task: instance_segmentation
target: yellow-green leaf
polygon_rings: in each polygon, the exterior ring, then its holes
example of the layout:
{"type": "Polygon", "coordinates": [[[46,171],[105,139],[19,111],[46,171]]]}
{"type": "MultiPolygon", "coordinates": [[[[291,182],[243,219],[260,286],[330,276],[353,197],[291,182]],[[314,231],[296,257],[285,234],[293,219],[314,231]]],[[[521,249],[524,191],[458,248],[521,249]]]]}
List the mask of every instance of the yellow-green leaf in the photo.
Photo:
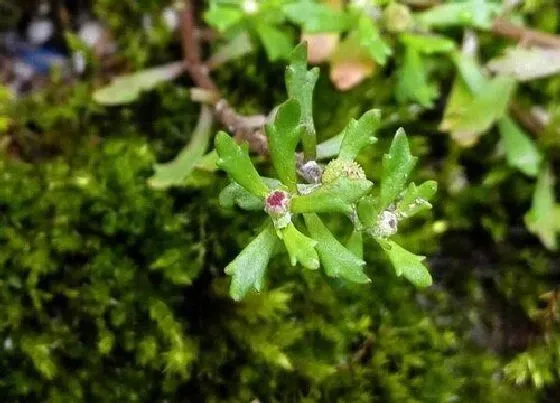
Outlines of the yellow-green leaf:
{"type": "Polygon", "coordinates": [[[365,262],[341,244],[332,234],[316,214],[304,214],[304,219],[307,227],[313,239],[318,242],[316,246],[322,265],[326,274],[331,277],[340,277],[358,283],[367,283],[371,281],[363,271],[363,266],[365,266],[365,262]]]}
{"type": "Polygon", "coordinates": [[[301,111],[298,101],[294,99],[290,99],[282,104],[278,109],[274,122],[266,126],[266,131],[268,138],[269,149],[272,162],[279,179],[287,186],[290,191],[295,191],[297,182],[296,173],[296,148],[301,136],[302,130],[298,125],[300,121],[301,111]]]}
{"type": "Polygon", "coordinates": [[[106,105],[116,105],[129,103],[135,101],[141,92],[153,88],[161,82],[172,80],[182,73],[185,68],[183,62],[175,62],[166,65],[141,71],[133,74],[116,78],[107,86],[94,92],[93,99],[97,102],[106,105]]]}
{"type": "Polygon", "coordinates": [[[415,255],[407,250],[401,247],[395,241],[378,238],[377,240],[380,245],[387,255],[395,269],[397,276],[403,276],[418,287],[426,287],[432,285],[432,279],[430,274],[422,262],[424,257],[415,255]]]}
{"type": "Polygon", "coordinates": [[[518,169],[527,175],[535,177],[538,173],[542,157],[531,138],[507,115],[499,120],[498,125],[500,132],[502,142],[506,152],[506,157],[509,165],[518,169]]]}
{"type": "Polygon", "coordinates": [[[249,243],[246,247],[225,269],[225,273],[232,276],[230,288],[230,294],[233,299],[238,300],[242,299],[252,287],[259,293],[263,286],[266,268],[278,240],[271,222],[258,236],[249,243]]]}
{"type": "Polygon", "coordinates": [[[185,181],[207,150],[210,138],[212,122],[212,114],[209,108],[204,106],[201,110],[198,123],[192,134],[189,144],[171,161],[167,163],[157,164],[154,165],[154,175],[148,179],[148,184],[155,188],[166,188],[172,186],[177,186],[184,185],[185,181]]]}
{"type": "Polygon", "coordinates": [[[306,236],[296,229],[293,223],[289,223],[285,228],[279,230],[282,240],[283,240],[290,257],[291,264],[294,266],[299,262],[305,267],[309,269],[317,269],[320,265],[319,258],[315,247],[318,242],[306,236]]]}
{"type": "Polygon", "coordinates": [[[260,177],[249,156],[247,145],[239,146],[235,142],[227,133],[220,131],[215,138],[215,144],[219,157],[218,166],[223,169],[238,183],[250,192],[257,196],[264,198],[268,192],[268,188],[262,178],[260,177]]]}

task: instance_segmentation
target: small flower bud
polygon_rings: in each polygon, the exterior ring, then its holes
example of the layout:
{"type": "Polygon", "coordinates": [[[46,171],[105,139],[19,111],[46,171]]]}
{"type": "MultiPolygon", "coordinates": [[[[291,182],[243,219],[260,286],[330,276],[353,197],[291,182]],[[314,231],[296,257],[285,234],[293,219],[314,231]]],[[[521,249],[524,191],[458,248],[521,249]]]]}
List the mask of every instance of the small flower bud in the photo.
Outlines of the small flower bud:
{"type": "Polygon", "coordinates": [[[390,32],[397,33],[406,31],[412,23],[412,17],[409,8],[405,5],[400,4],[396,3],[391,3],[385,8],[384,13],[384,17],[387,29],[390,32]]]}
{"type": "Polygon", "coordinates": [[[275,190],[268,194],[265,200],[265,212],[269,214],[274,221],[275,227],[279,229],[284,228],[291,222],[291,214],[289,211],[289,205],[290,197],[288,193],[281,190],[275,190]]]}
{"type": "Polygon", "coordinates": [[[363,170],[359,164],[353,161],[344,160],[339,158],[333,160],[328,164],[323,173],[322,178],[322,183],[330,183],[342,176],[345,176],[351,179],[366,179],[366,176],[363,170]]]}
{"type": "Polygon", "coordinates": [[[321,182],[322,170],[321,166],[317,162],[313,161],[309,161],[298,168],[298,174],[308,183],[312,184],[316,184],[321,182]]]}
{"type": "Polygon", "coordinates": [[[377,220],[377,225],[374,231],[374,236],[382,238],[386,238],[396,233],[397,232],[398,218],[396,214],[392,211],[386,210],[379,214],[377,220]]]}

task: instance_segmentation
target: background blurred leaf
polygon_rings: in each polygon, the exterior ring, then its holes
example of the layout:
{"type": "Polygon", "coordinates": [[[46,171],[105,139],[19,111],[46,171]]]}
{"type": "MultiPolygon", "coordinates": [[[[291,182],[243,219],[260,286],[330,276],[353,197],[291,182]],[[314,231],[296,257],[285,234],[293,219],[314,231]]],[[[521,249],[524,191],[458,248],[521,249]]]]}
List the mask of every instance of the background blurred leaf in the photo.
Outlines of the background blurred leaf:
{"type": "Polygon", "coordinates": [[[419,22],[425,25],[434,27],[458,25],[461,26],[471,26],[481,28],[489,28],[492,22],[492,18],[501,11],[501,5],[489,0],[468,0],[466,1],[440,4],[435,6],[424,12],[417,14],[417,18],[419,22]]]}
{"type": "Polygon", "coordinates": [[[418,51],[412,47],[407,46],[405,51],[404,58],[397,73],[398,77],[396,92],[396,96],[399,102],[404,102],[409,100],[418,102],[422,106],[428,108],[433,106],[433,101],[438,95],[437,87],[433,84],[428,82],[427,72],[427,68],[418,51]]]}
{"type": "Polygon", "coordinates": [[[489,69],[499,74],[505,75],[509,75],[520,81],[527,81],[554,75],[560,73],[560,49],[545,49],[535,47],[531,49],[515,48],[509,48],[501,57],[491,60],[488,64],[489,69]]]}
{"type": "Polygon", "coordinates": [[[409,46],[421,53],[429,54],[440,53],[445,53],[453,51],[455,49],[455,45],[454,41],[442,36],[405,33],[400,35],[400,40],[407,46],[409,46]]]}
{"type": "Polygon", "coordinates": [[[387,62],[388,57],[392,52],[388,44],[384,42],[379,33],[378,29],[370,17],[364,14],[360,18],[358,22],[358,36],[361,46],[367,50],[371,58],[376,62],[383,65],[387,62]]]}
{"type": "Polygon", "coordinates": [[[174,62],[164,66],[148,69],[129,75],[116,78],[106,87],[96,90],[93,95],[94,100],[99,103],[106,105],[116,105],[129,103],[135,101],[141,92],[146,90],[150,90],[160,83],[165,81],[169,81],[180,75],[184,70],[184,64],[181,62],[174,62]]]}
{"type": "Polygon", "coordinates": [[[525,221],[529,230],[539,237],[546,247],[553,250],[557,250],[557,234],[560,230],[560,222],[559,209],[556,203],[554,193],[554,177],[549,167],[544,167],[539,175],[535,191],[531,208],[525,216],[525,221]]]}
{"type": "Polygon", "coordinates": [[[212,113],[208,107],[202,106],[198,123],[192,134],[189,144],[171,161],[167,163],[159,164],[154,164],[154,175],[148,179],[149,185],[155,188],[165,188],[171,186],[178,186],[183,185],[185,181],[202,157],[207,149],[210,141],[212,121],[213,121],[212,113]]]}
{"type": "Polygon", "coordinates": [[[283,11],[288,18],[295,23],[302,26],[304,32],[309,33],[334,32],[341,32],[347,29],[351,21],[349,17],[346,13],[336,10],[326,5],[310,2],[297,2],[283,6],[283,11]]]}
{"type": "Polygon", "coordinates": [[[293,42],[289,34],[275,27],[264,21],[257,22],[256,29],[258,34],[263,44],[268,57],[272,61],[288,58],[293,48],[293,42]]]}
{"type": "Polygon", "coordinates": [[[498,121],[498,125],[501,137],[506,153],[507,160],[510,166],[517,168],[522,172],[530,176],[537,176],[542,157],[534,143],[530,138],[510,117],[506,115],[498,121]]]}
{"type": "Polygon", "coordinates": [[[228,4],[220,4],[220,0],[215,0],[210,2],[208,10],[205,14],[206,23],[216,28],[220,32],[224,32],[242,20],[243,16],[241,9],[232,6],[228,4]]]}
{"type": "Polygon", "coordinates": [[[476,93],[481,92],[488,83],[488,79],[486,78],[478,61],[472,56],[463,52],[455,52],[453,55],[453,59],[457,67],[457,69],[468,88],[471,92],[476,93]]]}
{"type": "Polygon", "coordinates": [[[216,49],[208,62],[208,65],[213,67],[238,58],[254,51],[249,34],[245,31],[241,31],[227,42],[216,49]]]}
{"type": "Polygon", "coordinates": [[[443,118],[439,130],[451,132],[451,137],[459,144],[466,147],[474,144],[478,138],[479,134],[473,131],[465,131],[455,130],[455,123],[465,112],[467,108],[474,100],[474,96],[468,86],[460,75],[457,75],[454,81],[450,95],[448,96],[443,118]]]}
{"type": "MultiPolygon", "coordinates": [[[[468,103],[464,108],[459,105],[454,107],[456,109],[452,115],[448,113],[446,115],[444,128],[453,132],[460,133],[469,133],[469,142],[463,142],[464,145],[472,145],[482,133],[486,131],[499,119],[503,116],[507,109],[512,94],[515,87],[515,81],[509,77],[499,76],[488,82],[482,91],[474,96],[472,102],[468,103]]],[[[464,87],[456,90],[461,92],[456,97],[453,102],[459,102],[464,101],[467,97],[464,87]]]]}

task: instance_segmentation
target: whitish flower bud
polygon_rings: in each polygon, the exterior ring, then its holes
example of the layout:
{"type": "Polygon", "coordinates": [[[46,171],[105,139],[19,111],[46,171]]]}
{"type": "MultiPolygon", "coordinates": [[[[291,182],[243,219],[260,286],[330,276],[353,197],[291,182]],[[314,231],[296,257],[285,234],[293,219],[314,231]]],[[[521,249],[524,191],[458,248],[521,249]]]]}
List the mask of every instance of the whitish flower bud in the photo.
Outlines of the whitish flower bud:
{"type": "Polygon", "coordinates": [[[389,237],[397,232],[398,218],[396,214],[392,211],[386,210],[379,214],[377,220],[377,225],[375,229],[374,234],[376,237],[385,238],[389,237]]]}
{"type": "Polygon", "coordinates": [[[384,13],[384,17],[386,25],[388,31],[396,33],[406,31],[412,23],[412,17],[409,9],[406,5],[395,3],[391,3],[385,8],[384,13]]]}
{"type": "Polygon", "coordinates": [[[309,161],[298,168],[298,172],[303,179],[308,183],[312,184],[316,184],[321,182],[322,170],[321,166],[317,162],[313,161],[309,161]]]}
{"type": "Polygon", "coordinates": [[[366,176],[363,170],[359,164],[355,162],[338,158],[333,160],[328,164],[323,173],[322,178],[322,183],[330,183],[334,181],[341,176],[345,176],[352,179],[366,179],[366,176]]]}

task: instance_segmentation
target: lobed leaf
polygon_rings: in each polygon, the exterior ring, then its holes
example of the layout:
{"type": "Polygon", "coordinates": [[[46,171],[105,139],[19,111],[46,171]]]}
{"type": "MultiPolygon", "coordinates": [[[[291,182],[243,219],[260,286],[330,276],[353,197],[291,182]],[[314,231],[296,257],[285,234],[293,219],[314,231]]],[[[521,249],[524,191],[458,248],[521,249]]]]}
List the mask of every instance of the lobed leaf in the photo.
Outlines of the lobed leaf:
{"type": "Polygon", "coordinates": [[[219,195],[219,202],[222,207],[228,208],[232,208],[236,205],[243,209],[243,210],[256,211],[264,209],[264,200],[247,191],[247,190],[236,182],[232,182],[224,188],[219,195]]]}
{"type": "Polygon", "coordinates": [[[403,128],[399,128],[390,146],[389,153],[384,155],[382,163],[382,173],[379,198],[378,203],[378,211],[385,210],[397,197],[404,188],[406,184],[408,177],[415,165],[417,158],[411,155],[406,134],[403,128]]]}
{"type": "Polygon", "coordinates": [[[359,120],[352,119],[342,132],[342,142],[340,148],[339,157],[348,160],[354,160],[363,147],[373,144],[377,141],[375,134],[380,124],[381,113],[380,110],[372,109],[363,114],[359,120]]]}
{"type": "Polygon", "coordinates": [[[350,213],[352,210],[352,204],[356,202],[371,189],[372,183],[365,179],[352,179],[345,176],[340,176],[332,182],[323,184],[310,193],[294,196],[291,202],[291,211],[295,213],[328,212],[335,212],[350,213]]]}
{"type": "Polygon", "coordinates": [[[326,274],[331,277],[340,277],[358,283],[367,283],[371,281],[363,272],[364,261],[342,245],[325,226],[316,214],[304,214],[304,219],[307,227],[313,239],[317,241],[316,249],[319,255],[321,262],[326,274]]]}
{"type": "Polygon", "coordinates": [[[248,154],[248,148],[246,145],[240,146],[226,133],[220,130],[215,139],[215,144],[219,157],[218,166],[223,169],[238,183],[253,194],[259,197],[264,198],[268,192],[268,188],[265,183],[256,170],[248,154]]]}
{"type": "Polygon", "coordinates": [[[427,181],[418,186],[413,183],[410,183],[403,195],[401,199],[397,204],[397,211],[400,217],[405,218],[409,218],[418,213],[432,208],[432,206],[429,201],[437,191],[437,183],[434,181],[427,181]]]}
{"type": "Polygon", "coordinates": [[[275,233],[272,223],[270,223],[260,234],[247,245],[241,252],[225,269],[225,273],[232,276],[230,288],[230,294],[232,298],[238,301],[244,297],[252,287],[258,292],[262,290],[266,268],[278,240],[275,233]]]}
{"type": "Polygon", "coordinates": [[[388,256],[395,269],[397,276],[403,276],[418,287],[427,287],[432,285],[432,277],[423,263],[424,257],[415,255],[407,250],[401,247],[395,241],[378,238],[377,241],[388,256]]]}
{"type": "Polygon", "coordinates": [[[302,129],[299,125],[301,113],[300,105],[296,99],[290,99],[279,106],[273,123],[266,126],[266,131],[268,139],[268,145],[273,165],[279,179],[287,186],[290,191],[296,191],[296,185],[297,181],[296,172],[296,148],[301,136],[302,129]]]}
{"type": "Polygon", "coordinates": [[[301,109],[300,123],[304,129],[302,136],[303,147],[307,158],[314,159],[316,154],[316,149],[315,129],[313,119],[313,93],[314,87],[319,75],[318,67],[307,71],[307,48],[305,43],[301,43],[295,47],[290,58],[290,63],[286,69],[285,78],[288,95],[288,97],[297,100],[301,109]]]}
{"type": "Polygon", "coordinates": [[[284,243],[288,252],[292,266],[295,266],[298,261],[305,267],[309,269],[317,269],[320,265],[319,257],[315,248],[318,242],[306,236],[296,229],[293,223],[291,223],[283,229],[279,230],[280,236],[284,243]]]}

